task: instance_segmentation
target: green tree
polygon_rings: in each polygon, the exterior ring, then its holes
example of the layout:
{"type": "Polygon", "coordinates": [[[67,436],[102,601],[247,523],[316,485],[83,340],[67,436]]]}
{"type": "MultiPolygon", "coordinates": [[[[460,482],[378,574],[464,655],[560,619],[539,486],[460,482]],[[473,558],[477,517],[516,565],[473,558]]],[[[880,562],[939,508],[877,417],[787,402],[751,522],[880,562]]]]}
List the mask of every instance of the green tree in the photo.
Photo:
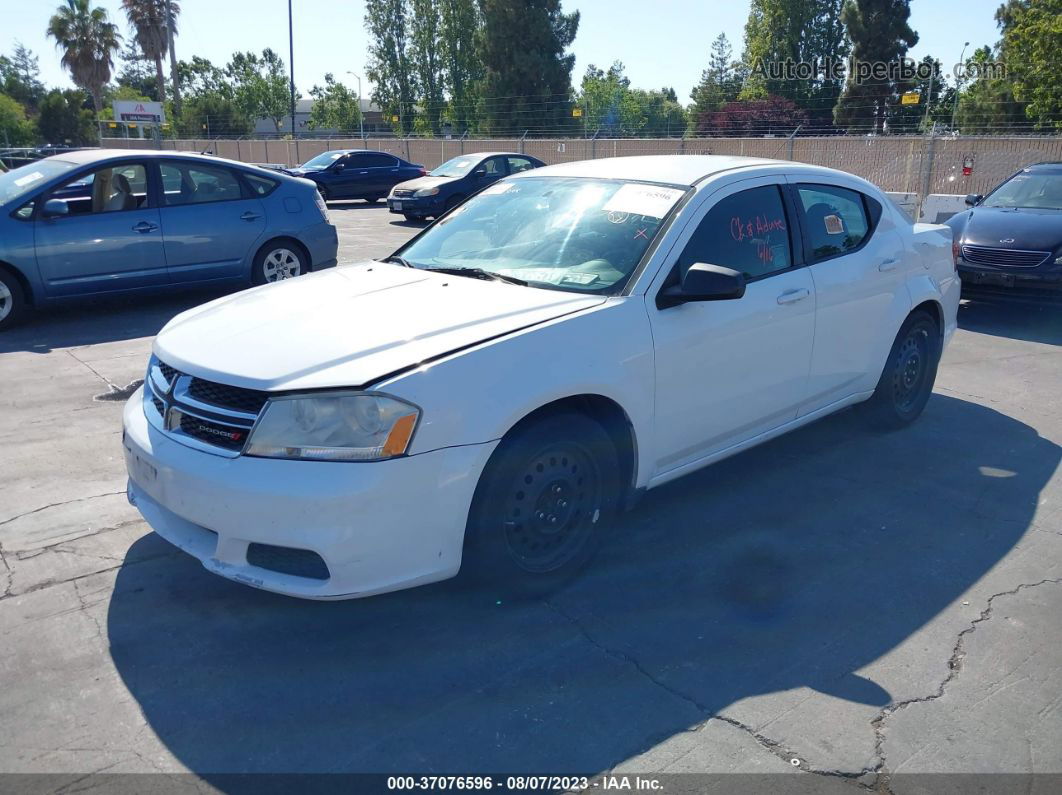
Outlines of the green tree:
{"type": "Polygon", "coordinates": [[[479,0],[483,21],[479,41],[484,69],[483,88],[481,98],[485,131],[497,135],[513,135],[528,130],[548,134],[555,134],[572,129],[571,107],[572,87],[570,78],[576,57],[567,51],[575,39],[579,22],[579,12],[563,13],[560,0],[525,0],[521,2],[506,0],[479,0]]]}
{"type": "Polygon", "coordinates": [[[134,41],[129,41],[119,54],[120,68],[115,79],[118,85],[130,88],[154,101],[158,101],[156,77],[151,61],[145,57],[134,41]]]}
{"type": "Polygon", "coordinates": [[[33,123],[28,119],[23,105],[8,95],[0,93],[0,141],[5,146],[28,146],[32,144],[36,136],[36,132],[33,123]]]}
{"type": "Polygon", "coordinates": [[[693,103],[689,113],[693,119],[699,118],[702,113],[717,110],[724,104],[735,99],[741,85],[735,83],[735,67],[732,60],[732,48],[725,33],[721,33],[713,40],[710,51],[708,68],[702,71],[700,81],[690,94],[693,103]]]}
{"type": "Polygon", "coordinates": [[[159,102],[166,102],[165,78],[162,64],[168,50],[168,28],[175,23],[175,15],[180,12],[176,0],[122,0],[122,6],[135,33],[135,38],[145,58],[154,61],[156,77],[156,95],[159,102]]]}
{"type": "Polygon", "coordinates": [[[119,49],[121,38],[116,25],[109,21],[107,11],[100,7],[92,8],[89,0],[67,0],[66,4],[59,7],[49,21],[47,34],[56,41],[57,47],[62,50],[61,63],[70,73],[74,82],[90,94],[97,114],[102,110],[102,88],[110,81],[114,54],[119,49]]]}
{"type": "Polygon", "coordinates": [[[272,49],[266,48],[259,56],[252,52],[236,52],[226,68],[226,74],[233,84],[233,100],[244,116],[251,119],[269,119],[274,123],[276,131],[280,131],[283,119],[290,113],[290,89],[283,59],[272,49]]]}
{"type": "Polygon", "coordinates": [[[217,94],[225,96],[231,99],[233,94],[233,87],[226,77],[225,72],[206,59],[199,56],[193,56],[191,62],[182,61],[178,62],[178,86],[181,91],[192,96],[197,96],[209,94],[217,94]]]}
{"type": "Polygon", "coordinates": [[[367,75],[373,84],[372,98],[383,110],[386,115],[399,115],[402,133],[407,134],[413,129],[414,103],[416,92],[416,77],[409,51],[411,47],[407,0],[366,0],[365,26],[369,35],[367,75]]]}
{"type": "Polygon", "coordinates": [[[929,103],[928,123],[931,129],[936,123],[950,123],[955,93],[946,83],[941,63],[938,59],[927,55],[918,64],[919,73],[928,73],[929,77],[923,79],[919,77],[897,83],[896,90],[901,96],[905,93],[916,92],[920,98],[917,104],[907,105],[897,102],[888,108],[886,117],[889,133],[917,133],[923,130],[927,121],[926,104],[929,103]]]}
{"type": "Polygon", "coordinates": [[[45,94],[45,88],[39,77],[38,57],[25,47],[17,40],[12,57],[0,56],[0,91],[30,109],[35,109],[45,94]]]}
{"type": "Polygon", "coordinates": [[[187,96],[177,123],[178,132],[185,137],[214,137],[223,136],[232,137],[251,134],[255,123],[231,97],[219,92],[206,92],[187,96]]]}
{"type": "Polygon", "coordinates": [[[1025,104],[1025,114],[1038,130],[1051,130],[1062,133],[1062,81],[1058,78],[1062,69],[1062,0],[1009,0],[996,11],[996,20],[1003,34],[998,51],[1007,68],[1007,79],[1013,88],[1014,99],[1025,104]]]}
{"type": "Polygon", "coordinates": [[[57,145],[81,146],[92,145],[98,143],[98,132],[93,111],[85,108],[85,94],[78,90],[61,91],[56,89],[49,92],[41,101],[37,125],[40,137],[47,143],[57,145]]]}
{"type": "Polygon", "coordinates": [[[483,76],[483,66],[476,43],[482,22],[476,0],[438,0],[440,14],[442,55],[444,70],[445,85],[450,97],[450,116],[457,131],[463,133],[475,125],[478,85],[483,76]]]}
{"type": "Polygon", "coordinates": [[[331,129],[343,132],[358,131],[361,116],[359,98],[356,93],[343,84],[336,81],[331,73],[326,73],[324,86],[314,85],[309,92],[314,101],[307,125],[312,129],[331,129]]]}
{"type": "Polygon", "coordinates": [[[445,82],[440,0],[411,0],[410,34],[412,61],[416,74],[417,100],[424,115],[428,128],[433,135],[439,135],[445,100],[444,96],[445,82]]]}
{"type": "MultiPolygon", "coordinates": [[[[1025,105],[1015,98],[1014,85],[1007,79],[990,75],[986,72],[964,88],[960,95],[955,116],[957,128],[967,134],[996,134],[1020,129],[1027,121],[1025,105]]],[[[980,68],[994,60],[992,49],[987,45],[976,50],[963,66],[971,71],[980,68]]],[[[949,112],[947,122],[951,122],[949,112]]]]}
{"type": "Polygon", "coordinates": [[[579,101],[584,110],[584,121],[588,132],[596,132],[609,137],[638,135],[647,121],[644,107],[630,88],[630,80],[626,77],[624,64],[616,60],[606,72],[590,63],[582,79],[579,101]]]}
{"type": "Polygon", "coordinates": [[[851,71],[834,109],[834,121],[852,132],[882,132],[888,109],[898,100],[897,84],[887,78],[869,76],[862,80],[858,79],[858,64],[893,63],[900,61],[910,47],[917,43],[919,35],[909,26],[910,0],[846,0],[841,16],[851,38],[853,58],[857,67],[851,71]]]}

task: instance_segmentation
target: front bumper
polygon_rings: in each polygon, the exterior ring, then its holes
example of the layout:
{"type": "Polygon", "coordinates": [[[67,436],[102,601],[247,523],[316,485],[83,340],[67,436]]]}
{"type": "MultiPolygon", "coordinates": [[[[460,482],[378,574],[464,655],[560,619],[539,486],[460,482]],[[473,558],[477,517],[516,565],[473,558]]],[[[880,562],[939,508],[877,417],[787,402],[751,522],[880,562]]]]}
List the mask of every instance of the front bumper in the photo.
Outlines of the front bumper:
{"type": "Polygon", "coordinates": [[[958,267],[964,290],[1006,292],[1057,292],[1062,290],[1062,266],[1041,266],[1036,268],[990,267],[975,265],[960,259],[958,267]]]}
{"type": "Polygon", "coordinates": [[[390,212],[394,213],[416,215],[434,215],[441,212],[446,203],[440,196],[424,197],[420,198],[406,197],[393,198],[389,196],[386,201],[390,212]]]}
{"type": "Polygon", "coordinates": [[[149,424],[144,414],[142,390],[137,390],[125,406],[123,444],[129,478],[127,495],[156,533],[200,560],[209,571],[244,584],[292,596],[319,599],[356,598],[454,577],[460,567],[465,525],[475,486],[495,443],[459,446],[382,462],[362,463],[295,461],[247,457],[225,458],[186,447],[149,424]],[[315,551],[328,568],[328,580],[287,574],[247,563],[248,548],[251,543],[315,551]]]}

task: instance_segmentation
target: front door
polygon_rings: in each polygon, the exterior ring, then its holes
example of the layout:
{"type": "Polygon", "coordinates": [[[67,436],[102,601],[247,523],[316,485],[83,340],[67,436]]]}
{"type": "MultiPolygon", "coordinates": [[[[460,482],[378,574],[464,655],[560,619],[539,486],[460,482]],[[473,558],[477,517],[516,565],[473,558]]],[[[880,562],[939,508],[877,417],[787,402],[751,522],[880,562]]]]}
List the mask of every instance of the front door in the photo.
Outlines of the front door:
{"type": "Polygon", "coordinates": [[[148,170],[145,162],[135,161],[108,165],[80,175],[59,186],[43,197],[34,224],[36,259],[48,296],[55,297],[80,295],[162,285],[168,282],[159,211],[153,202],[148,183],[148,170]],[[42,214],[44,202],[50,198],[65,202],[67,214],[47,217],[42,214]]]}
{"type": "Polygon", "coordinates": [[[166,257],[171,281],[177,283],[244,278],[248,276],[250,259],[267,228],[263,204],[245,188],[234,171],[223,166],[190,161],[166,160],[159,163],[161,178],[161,218],[166,257]]]}
{"type": "Polygon", "coordinates": [[[666,281],[653,286],[647,298],[655,349],[656,373],[655,474],[659,476],[792,421],[806,396],[815,322],[815,285],[793,250],[792,224],[777,179],[761,178],[741,181],[714,193],[694,216],[676,248],[681,251],[668,278],[675,279],[694,263],[718,264],[744,272],[748,282],[744,296],[740,299],[688,303],[660,310],[655,303],[656,292],[666,281]]]}

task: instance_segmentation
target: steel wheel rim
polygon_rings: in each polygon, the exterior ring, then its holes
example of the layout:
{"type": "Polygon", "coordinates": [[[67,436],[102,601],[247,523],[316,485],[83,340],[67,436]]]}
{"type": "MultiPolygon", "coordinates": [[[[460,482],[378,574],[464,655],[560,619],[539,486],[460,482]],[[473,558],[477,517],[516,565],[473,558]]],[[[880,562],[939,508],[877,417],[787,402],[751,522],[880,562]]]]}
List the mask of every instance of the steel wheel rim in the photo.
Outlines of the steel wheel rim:
{"type": "Polygon", "coordinates": [[[291,250],[284,248],[278,248],[270,252],[266,257],[263,263],[263,274],[267,282],[275,282],[297,277],[301,272],[301,263],[297,256],[291,250]]]}
{"type": "Polygon", "coordinates": [[[0,281],[0,322],[6,319],[13,309],[13,296],[10,289],[4,282],[0,281]]]}
{"type": "Polygon", "coordinates": [[[928,334],[923,330],[916,330],[907,336],[901,345],[897,362],[893,377],[893,392],[895,404],[900,411],[910,410],[923,389],[928,372],[928,334]]]}
{"type": "Polygon", "coordinates": [[[504,502],[504,536],[510,556],[521,569],[538,574],[555,571],[575,559],[588,542],[599,517],[602,487],[600,470],[591,454],[577,443],[565,442],[550,445],[528,460],[512,483],[504,502]]]}

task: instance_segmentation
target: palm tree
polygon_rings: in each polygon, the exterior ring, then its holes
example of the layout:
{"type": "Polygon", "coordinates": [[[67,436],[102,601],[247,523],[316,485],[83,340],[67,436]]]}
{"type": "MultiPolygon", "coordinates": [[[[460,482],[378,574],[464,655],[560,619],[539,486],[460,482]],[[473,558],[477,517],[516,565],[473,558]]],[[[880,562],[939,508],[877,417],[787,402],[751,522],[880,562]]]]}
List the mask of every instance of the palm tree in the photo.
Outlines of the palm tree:
{"type": "Polygon", "coordinates": [[[181,98],[177,62],[175,51],[174,38],[177,34],[176,19],[179,8],[175,0],[165,0],[167,18],[169,22],[167,29],[168,46],[170,59],[170,68],[173,91],[173,108],[174,116],[178,118],[181,116],[181,98]]]}
{"type": "Polygon", "coordinates": [[[122,0],[122,4],[129,22],[135,32],[136,39],[145,57],[155,62],[158,101],[165,102],[165,80],[162,63],[169,46],[169,27],[175,27],[176,15],[179,11],[179,5],[171,0],[122,0]]]}
{"type": "Polygon", "coordinates": [[[116,25],[110,22],[105,8],[90,8],[90,0],[66,0],[66,4],[59,7],[49,22],[47,35],[55,39],[57,47],[64,51],[60,62],[69,72],[77,85],[90,93],[97,115],[102,109],[102,89],[110,81],[114,53],[119,49],[121,38],[116,25]]]}

